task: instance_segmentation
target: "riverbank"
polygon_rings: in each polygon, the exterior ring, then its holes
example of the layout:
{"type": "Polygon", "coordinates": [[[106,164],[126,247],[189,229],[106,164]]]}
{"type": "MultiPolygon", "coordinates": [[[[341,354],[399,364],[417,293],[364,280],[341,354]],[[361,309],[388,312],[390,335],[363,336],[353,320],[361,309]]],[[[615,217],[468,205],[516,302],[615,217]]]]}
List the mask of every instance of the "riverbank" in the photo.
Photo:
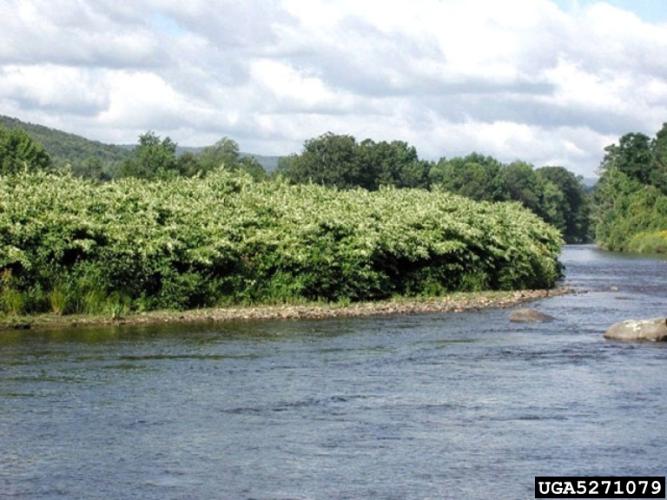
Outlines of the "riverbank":
{"type": "Polygon", "coordinates": [[[547,290],[492,291],[478,292],[458,292],[439,297],[419,298],[395,298],[390,300],[347,304],[331,303],[319,303],[288,305],[241,306],[218,308],[206,308],[183,311],[155,311],[131,314],[121,317],[112,317],[108,315],[69,315],[43,314],[28,316],[10,316],[0,317],[0,330],[35,329],[54,329],[104,325],[123,325],[186,324],[192,323],[282,319],[286,320],[307,319],[322,319],[344,317],[363,317],[367,316],[416,314],[446,312],[458,312],[494,308],[505,308],[526,302],[563,294],[572,293],[567,287],[547,290]]]}

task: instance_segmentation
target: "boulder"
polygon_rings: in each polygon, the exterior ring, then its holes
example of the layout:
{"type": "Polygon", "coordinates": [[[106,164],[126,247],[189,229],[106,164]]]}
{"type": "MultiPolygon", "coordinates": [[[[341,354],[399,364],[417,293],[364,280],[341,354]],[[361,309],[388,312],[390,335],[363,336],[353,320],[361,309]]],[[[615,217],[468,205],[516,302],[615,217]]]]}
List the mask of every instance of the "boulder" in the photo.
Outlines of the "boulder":
{"type": "Polygon", "coordinates": [[[555,319],[554,317],[543,313],[535,309],[525,308],[521,308],[513,311],[510,316],[510,321],[515,322],[540,322],[551,321],[555,319]]]}
{"type": "Polygon", "coordinates": [[[604,333],[604,337],[608,339],[635,341],[667,341],[667,318],[658,318],[642,320],[629,320],[614,324],[604,333]]]}

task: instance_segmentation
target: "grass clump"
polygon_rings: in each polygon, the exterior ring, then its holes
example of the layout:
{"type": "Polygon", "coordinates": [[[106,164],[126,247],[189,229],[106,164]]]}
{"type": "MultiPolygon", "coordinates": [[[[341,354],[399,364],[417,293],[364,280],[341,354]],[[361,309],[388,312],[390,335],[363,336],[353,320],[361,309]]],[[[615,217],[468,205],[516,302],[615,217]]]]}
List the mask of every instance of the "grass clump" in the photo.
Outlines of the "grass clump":
{"type": "Polygon", "coordinates": [[[661,231],[646,231],[634,235],[627,245],[630,252],[656,254],[667,254],[667,230],[663,230],[661,231]]]}

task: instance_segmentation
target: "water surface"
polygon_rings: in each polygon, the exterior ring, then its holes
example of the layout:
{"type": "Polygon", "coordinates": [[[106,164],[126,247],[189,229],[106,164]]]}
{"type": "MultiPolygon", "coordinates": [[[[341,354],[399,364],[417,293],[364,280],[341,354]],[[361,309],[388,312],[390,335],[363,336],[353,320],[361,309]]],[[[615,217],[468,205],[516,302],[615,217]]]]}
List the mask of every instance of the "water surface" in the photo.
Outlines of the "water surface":
{"type": "Polygon", "coordinates": [[[601,335],[609,325],[622,319],[667,316],[667,261],[603,253],[590,246],[572,246],[564,251],[568,282],[579,293],[537,301],[533,306],[558,318],[552,323],[525,326],[509,323],[507,310],[355,319],[250,322],[198,327],[141,328],[8,333],[0,336],[0,497],[62,498],[533,498],[534,475],[665,475],[667,471],[667,345],[606,342],[601,335]]]}

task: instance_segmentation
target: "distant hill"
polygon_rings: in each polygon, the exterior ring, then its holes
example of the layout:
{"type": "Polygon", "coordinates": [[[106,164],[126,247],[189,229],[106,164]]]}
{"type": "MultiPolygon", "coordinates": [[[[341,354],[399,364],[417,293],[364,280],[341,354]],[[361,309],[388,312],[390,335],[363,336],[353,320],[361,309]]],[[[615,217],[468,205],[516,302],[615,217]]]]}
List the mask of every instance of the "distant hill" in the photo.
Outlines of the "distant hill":
{"type": "MultiPolygon", "coordinates": [[[[92,158],[96,158],[105,164],[119,164],[127,158],[135,145],[114,145],[88,139],[78,135],[47,127],[22,121],[16,118],[0,115],[0,125],[10,128],[22,128],[34,139],[43,145],[47,151],[58,165],[63,165],[69,163],[76,167],[84,164],[92,158]]],[[[259,155],[248,153],[241,153],[242,156],[253,156],[267,172],[271,172],[277,167],[280,157],[259,155]]],[[[186,152],[199,153],[204,147],[196,147],[178,146],[177,151],[178,155],[186,152]]]]}
{"type": "Polygon", "coordinates": [[[281,157],[279,156],[271,156],[259,155],[250,153],[246,153],[240,152],[241,156],[250,156],[255,158],[260,165],[269,173],[275,170],[278,166],[279,161],[281,157]]]}
{"type": "Polygon", "coordinates": [[[25,122],[11,117],[0,115],[0,125],[10,128],[22,128],[34,139],[43,145],[54,161],[58,164],[70,163],[74,165],[83,163],[91,158],[96,158],[105,163],[119,163],[128,157],[131,149],[126,147],[106,144],[96,141],[90,140],[80,136],[40,125],[25,122]]]}

